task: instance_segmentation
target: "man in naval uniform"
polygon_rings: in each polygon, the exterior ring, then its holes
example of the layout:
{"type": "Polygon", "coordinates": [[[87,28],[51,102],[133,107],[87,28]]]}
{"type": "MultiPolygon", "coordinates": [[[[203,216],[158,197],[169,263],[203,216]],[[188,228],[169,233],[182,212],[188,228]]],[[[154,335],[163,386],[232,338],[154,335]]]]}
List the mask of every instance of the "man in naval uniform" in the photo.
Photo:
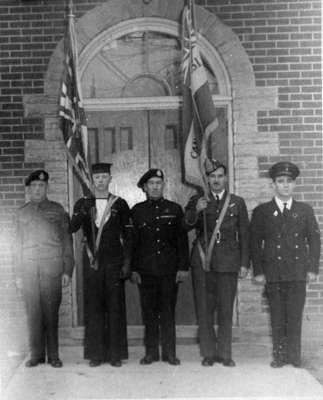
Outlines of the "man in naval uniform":
{"type": "Polygon", "coordinates": [[[251,222],[251,255],[255,280],[260,283],[265,283],[266,293],[268,298],[270,310],[273,346],[273,359],[270,366],[277,368],[289,363],[296,367],[301,367],[301,334],[302,316],[306,293],[306,281],[315,281],[319,268],[320,246],[320,232],[311,206],[293,199],[293,194],[299,170],[295,164],[288,162],[280,162],[273,165],[269,171],[269,175],[273,182],[275,197],[270,201],[260,205],[254,209],[251,222]]]}
{"type": "Polygon", "coordinates": [[[134,252],[132,268],[132,281],[138,284],[141,301],[143,320],[145,327],[145,355],[140,361],[140,365],[147,365],[160,359],[159,348],[159,338],[161,341],[161,360],[172,365],[179,365],[180,361],[176,356],[175,310],[178,284],[187,276],[188,262],[188,247],[187,236],[182,226],[182,220],[183,212],[180,205],[164,198],[163,193],[165,185],[163,172],[159,169],[150,169],[140,178],[138,185],[146,194],[147,200],[135,205],[131,211],[134,228],[134,252]]]}
{"type": "Polygon", "coordinates": [[[128,358],[125,302],[124,281],[130,274],[132,226],[130,220],[130,210],[125,200],[110,193],[109,186],[111,180],[110,163],[97,163],[92,166],[92,171],[95,194],[95,198],[81,198],[76,202],[71,222],[71,229],[74,233],[82,227],[85,240],[83,263],[84,267],[85,338],[84,343],[84,358],[90,360],[89,365],[93,367],[99,366],[102,362],[109,361],[112,366],[119,368],[122,364],[121,360],[128,358]]]}
{"type": "Polygon", "coordinates": [[[227,167],[217,160],[207,160],[205,166],[209,189],[208,197],[196,195],[191,198],[185,210],[184,223],[188,231],[195,228],[196,234],[196,239],[193,245],[191,261],[195,306],[197,312],[199,340],[203,366],[211,366],[217,361],[225,366],[232,367],[236,365],[232,357],[232,324],[234,301],[236,295],[238,275],[246,277],[249,265],[248,215],[244,200],[240,197],[230,193],[226,190],[227,178],[227,167]],[[217,310],[218,324],[217,339],[214,329],[214,317],[215,309],[217,310]]]}
{"type": "Polygon", "coordinates": [[[17,274],[16,281],[17,286],[22,292],[26,307],[30,349],[30,359],[25,363],[26,367],[33,367],[46,361],[46,354],[48,363],[53,367],[62,367],[62,362],[59,358],[58,343],[58,315],[62,297],[62,285],[67,286],[70,282],[73,270],[74,263],[72,237],[69,231],[69,217],[62,205],[47,198],[49,174],[44,170],[38,170],[31,173],[25,181],[31,200],[19,209],[16,222],[15,248],[14,252],[15,264],[17,274]]]}

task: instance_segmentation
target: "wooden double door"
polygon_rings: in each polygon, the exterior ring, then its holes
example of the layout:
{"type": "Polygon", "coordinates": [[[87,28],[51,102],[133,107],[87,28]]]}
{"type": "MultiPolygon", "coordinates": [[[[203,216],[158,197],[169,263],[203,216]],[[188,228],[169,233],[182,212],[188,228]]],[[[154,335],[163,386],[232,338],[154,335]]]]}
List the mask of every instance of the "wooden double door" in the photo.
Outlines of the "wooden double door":
{"type": "MultiPolygon", "coordinates": [[[[92,162],[109,162],[113,164],[111,171],[112,175],[111,192],[124,198],[128,203],[130,207],[146,198],[144,194],[137,186],[138,179],[150,168],[161,168],[165,175],[165,188],[164,195],[167,199],[175,201],[184,207],[193,192],[191,188],[183,184],[181,174],[180,140],[181,124],[180,112],[176,110],[141,110],[137,111],[103,112],[99,111],[87,113],[88,121],[90,154],[92,162]]],[[[194,325],[196,321],[193,303],[192,287],[190,278],[179,286],[176,321],[180,325],[194,325]]],[[[141,325],[142,323],[138,290],[136,286],[127,282],[126,287],[127,309],[127,317],[128,325],[141,325]]],[[[83,283],[81,257],[77,256],[77,282],[78,324],[83,325],[83,283]]],[[[79,237],[76,241],[76,247],[81,246],[79,237]]],[[[76,254],[82,253],[77,249],[76,254]]],[[[76,193],[81,194],[75,189],[76,193]]]]}

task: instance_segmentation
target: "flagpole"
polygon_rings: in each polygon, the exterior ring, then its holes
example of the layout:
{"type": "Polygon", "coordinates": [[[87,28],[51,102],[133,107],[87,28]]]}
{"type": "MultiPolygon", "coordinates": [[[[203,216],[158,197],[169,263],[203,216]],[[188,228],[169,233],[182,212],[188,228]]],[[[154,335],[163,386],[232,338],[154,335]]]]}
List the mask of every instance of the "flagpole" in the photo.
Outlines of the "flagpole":
{"type": "MultiPolygon", "coordinates": [[[[203,230],[205,246],[205,254],[207,254],[208,250],[207,224],[206,210],[203,210],[203,230]]],[[[191,23],[195,30],[195,19],[194,0],[189,0],[189,10],[191,19],[191,23]]],[[[195,118],[196,117],[200,126],[201,131],[204,133],[202,122],[201,122],[194,97],[191,90],[192,102],[195,114],[195,118]]],[[[207,200],[209,199],[206,178],[205,180],[205,175],[203,170],[203,166],[200,165],[201,175],[202,173],[203,186],[204,196],[207,200]]],[[[189,65],[190,69],[192,68],[192,51],[190,51],[190,61],[189,65]]],[[[208,270],[208,266],[206,264],[206,259],[205,257],[204,266],[204,270],[208,270]]],[[[190,46],[191,44],[191,30],[189,30],[190,40],[190,46]]],[[[197,41],[197,35],[196,38],[197,41]]],[[[191,76],[191,70],[190,74],[191,76]]]]}
{"type": "MultiPolygon", "coordinates": [[[[95,208],[91,207],[90,212],[90,216],[92,237],[92,241],[93,263],[89,258],[90,266],[94,269],[98,269],[97,260],[97,253],[95,237],[95,228],[94,219],[95,221],[94,209],[95,208]]],[[[72,25],[74,21],[75,16],[73,12],[73,0],[68,0],[68,29],[71,30],[72,25]]],[[[82,174],[75,160],[71,155],[69,151],[67,151],[69,160],[71,161],[74,168],[77,174],[83,183],[84,180],[82,174]]],[[[90,177],[88,188],[91,195],[95,197],[95,194],[92,181],[91,180],[92,173],[90,164],[88,161],[88,156],[86,160],[87,167],[90,177]]],[[[74,66],[75,68],[75,74],[78,88],[80,88],[80,83],[78,77],[78,65],[77,61],[74,66]]],[[[74,55],[76,60],[78,57],[77,52],[78,50],[75,42],[73,48],[75,53],[74,55]]],[[[70,31],[70,38],[75,41],[75,31],[72,36],[70,31]]],[[[78,94],[81,101],[83,100],[80,89],[78,94]]],[[[81,140],[83,143],[84,139],[81,132],[81,140]]],[[[84,189],[83,187],[83,195],[84,193],[84,189]]],[[[88,146],[88,142],[86,145],[88,146]]]]}

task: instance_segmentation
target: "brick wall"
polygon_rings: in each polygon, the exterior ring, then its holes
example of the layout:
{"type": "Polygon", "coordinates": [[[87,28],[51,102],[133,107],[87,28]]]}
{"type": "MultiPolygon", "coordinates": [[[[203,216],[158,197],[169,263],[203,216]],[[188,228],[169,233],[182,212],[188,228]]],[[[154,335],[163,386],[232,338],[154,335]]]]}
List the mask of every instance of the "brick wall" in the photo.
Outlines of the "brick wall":
{"type": "MultiPolygon", "coordinates": [[[[258,112],[258,139],[265,137],[278,137],[280,155],[258,155],[259,182],[266,182],[265,172],[271,163],[281,159],[289,159],[297,163],[301,169],[300,183],[297,188],[297,197],[313,205],[322,227],[323,221],[322,180],[321,78],[320,0],[293,1],[285,0],[202,0],[196,2],[215,14],[238,35],[251,61],[255,75],[257,88],[278,88],[278,107],[258,112]]],[[[23,96],[43,94],[45,73],[52,53],[63,34],[65,1],[29,0],[2,0],[0,4],[0,192],[0,263],[1,267],[0,302],[4,321],[10,325],[23,317],[22,304],[13,284],[10,245],[12,218],[17,207],[23,204],[25,198],[24,177],[33,169],[43,167],[43,162],[37,162],[37,155],[31,161],[25,157],[25,140],[41,141],[44,137],[44,121],[39,118],[24,118],[23,96]]],[[[307,319],[322,320],[323,310],[323,275],[318,282],[310,285],[306,309],[307,319]]],[[[107,2],[96,0],[74,0],[77,19],[96,6],[107,2]]],[[[259,296],[260,289],[251,289],[250,283],[242,283],[242,290],[247,293],[241,306],[242,310],[250,308],[250,300],[259,296]]],[[[269,191],[254,194],[255,199],[264,201],[271,195],[269,191]]],[[[245,179],[237,190],[243,193],[248,192],[247,172],[245,179]]],[[[66,177],[57,177],[57,183],[66,183],[66,177]]],[[[260,312],[258,302],[254,312],[260,312]]],[[[238,165],[242,172],[243,159],[238,165]]],[[[255,191],[253,185],[250,190],[255,191]]]]}

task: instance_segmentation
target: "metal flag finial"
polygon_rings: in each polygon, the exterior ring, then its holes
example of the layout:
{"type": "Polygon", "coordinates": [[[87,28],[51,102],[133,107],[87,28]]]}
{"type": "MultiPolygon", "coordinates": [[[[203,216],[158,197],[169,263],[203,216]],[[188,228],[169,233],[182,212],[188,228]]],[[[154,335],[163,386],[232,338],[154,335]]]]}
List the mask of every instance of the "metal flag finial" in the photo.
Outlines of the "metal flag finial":
{"type": "Polygon", "coordinates": [[[68,17],[72,18],[76,15],[73,14],[73,0],[68,0],[68,17]]]}

